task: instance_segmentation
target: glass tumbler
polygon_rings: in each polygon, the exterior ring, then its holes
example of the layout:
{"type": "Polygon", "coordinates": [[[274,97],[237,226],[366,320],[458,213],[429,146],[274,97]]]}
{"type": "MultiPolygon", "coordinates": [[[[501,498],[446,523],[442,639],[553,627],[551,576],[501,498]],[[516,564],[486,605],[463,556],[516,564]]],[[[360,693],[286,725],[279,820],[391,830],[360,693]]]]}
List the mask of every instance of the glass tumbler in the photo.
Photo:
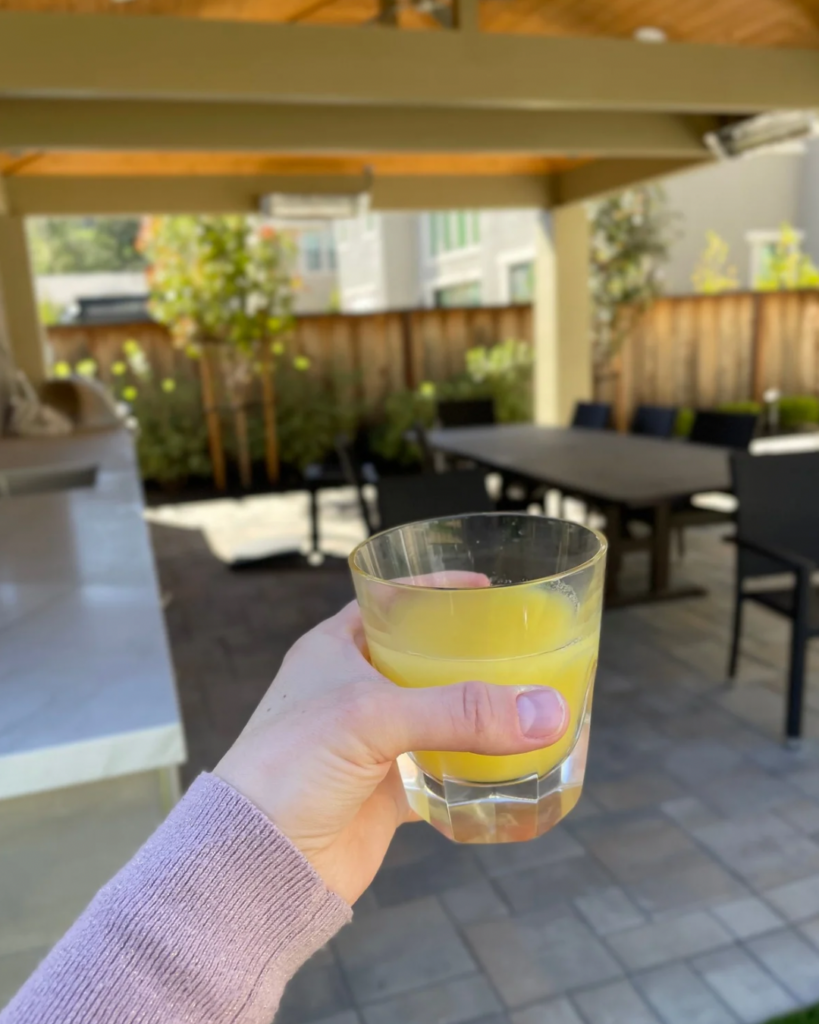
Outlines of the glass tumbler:
{"type": "Polygon", "coordinates": [[[403,687],[441,686],[472,680],[518,687],[548,685],[562,692],[571,716],[565,736],[553,746],[523,754],[495,756],[443,751],[416,751],[401,758],[399,765],[410,805],[423,818],[456,842],[487,843],[522,841],[541,835],[563,818],[577,804],[582,788],[589,738],[593,684],[596,669],[603,598],[606,541],[600,533],[575,523],[525,514],[487,513],[421,521],[382,532],[359,545],[349,558],[371,661],[384,676],[403,687]]]}

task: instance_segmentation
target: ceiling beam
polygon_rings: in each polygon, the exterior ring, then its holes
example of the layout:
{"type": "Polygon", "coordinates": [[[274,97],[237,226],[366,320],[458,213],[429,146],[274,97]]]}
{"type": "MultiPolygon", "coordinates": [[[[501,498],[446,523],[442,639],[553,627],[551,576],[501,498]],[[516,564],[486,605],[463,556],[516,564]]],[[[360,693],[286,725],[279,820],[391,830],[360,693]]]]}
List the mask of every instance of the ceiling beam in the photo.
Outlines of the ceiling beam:
{"type": "Polygon", "coordinates": [[[609,193],[662,178],[707,164],[709,160],[629,159],[603,159],[553,175],[553,204],[561,206],[599,197],[609,193]]]}
{"type": "Polygon", "coordinates": [[[357,194],[367,189],[368,181],[351,175],[329,176],[246,176],[101,177],[25,176],[3,178],[8,213],[23,215],[77,215],[156,214],[253,213],[259,210],[259,197],[269,193],[316,194],[357,194]]]}
{"type": "Polygon", "coordinates": [[[525,175],[485,176],[474,175],[462,177],[448,176],[392,176],[376,177],[372,186],[371,205],[375,211],[420,211],[428,210],[520,208],[549,208],[552,203],[552,176],[525,175]]]}
{"type": "Polygon", "coordinates": [[[271,104],[113,100],[0,99],[0,149],[235,150],[317,154],[390,152],[395,153],[516,153],[582,156],[591,155],[692,157],[708,155],[701,137],[717,125],[714,118],[638,112],[491,110],[399,107],[271,104]]]}
{"type": "Polygon", "coordinates": [[[376,25],[355,28],[229,22],[165,16],[113,17],[109,15],[43,13],[0,11],[0,95],[17,96],[281,101],[523,108],[552,108],[727,113],[819,106],[819,58],[815,50],[726,47],[676,43],[650,45],[624,40],[491,34],[475,31],[403,31],[376,25]]]}
{"type": "MultiPolygon", "coordinates": [[[[8,212],[23,215],[86,215],[256,212],[260,195],[273,192],[338,194],[363,191],[368,183],[360,178],[344,175],[334,177],[258,176],[232,177],[46,177],[28,176],[0,178],[0,191],[5,192],[8,212]]],[[[395,177],[379,178],[372,183],[371,204],[374,210],[410,210],[445,209],[462,206],[491,208],[510,207],[547,207],[550,202],[550,178],[544,175],[395,177]]]]}

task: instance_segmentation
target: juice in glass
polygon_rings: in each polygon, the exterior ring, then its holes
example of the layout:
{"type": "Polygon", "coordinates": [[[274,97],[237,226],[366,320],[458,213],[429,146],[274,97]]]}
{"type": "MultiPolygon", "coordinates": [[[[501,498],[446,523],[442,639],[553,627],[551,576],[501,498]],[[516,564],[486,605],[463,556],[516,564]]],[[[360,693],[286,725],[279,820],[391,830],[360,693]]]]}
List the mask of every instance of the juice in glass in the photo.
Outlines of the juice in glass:
{"type": "Polygon", "coordinates": [[[413,523],[375,536],[355,550],[350,560],[371,662],[384,676],[403,687],[445,686],[471,680],[516,687],[552,686],[565,697],[570,717],[567,733],[551,747],[519,755],[495,756],[443,751],[416,750],[399,763],[408,799],[415,811],[449,837],[462,842],[514,842],[544,833],[571,810],[581,793],[589,734],[592,692],[599,640],[606,543],[598,533],[576,524],[519,514],[479,514],[413,523]]]}

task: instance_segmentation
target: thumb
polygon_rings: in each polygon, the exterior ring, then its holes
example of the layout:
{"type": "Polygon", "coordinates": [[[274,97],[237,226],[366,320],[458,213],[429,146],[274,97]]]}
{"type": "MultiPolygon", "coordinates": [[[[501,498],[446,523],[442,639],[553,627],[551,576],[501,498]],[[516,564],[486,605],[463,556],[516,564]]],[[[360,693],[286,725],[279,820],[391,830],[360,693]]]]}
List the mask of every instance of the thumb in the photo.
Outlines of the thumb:
{"type": "Polygon", "coordinates": [[[547,687],[518,687],[494,685],[474,681],[432,688],[410,689],[381,686],[375,700],[364,703],[363,712],[354,727],[358,737],[380,761],[392,760],[410,750],[437,750],[460,751],[492,755],[506,755],[536,750],[555,743],[564,735],[569,723],[569,709],[563,697],[554,689],[547,687]]]}

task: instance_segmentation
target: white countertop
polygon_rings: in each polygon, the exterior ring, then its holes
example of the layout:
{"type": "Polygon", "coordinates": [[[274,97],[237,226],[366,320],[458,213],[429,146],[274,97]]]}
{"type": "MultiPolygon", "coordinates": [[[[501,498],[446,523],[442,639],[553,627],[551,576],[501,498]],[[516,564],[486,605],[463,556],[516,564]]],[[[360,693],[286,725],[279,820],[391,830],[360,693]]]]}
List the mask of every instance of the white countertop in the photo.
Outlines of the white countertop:
{"type": "Polygon", "coordinates": [[[63,438],[30,440],[0,439],[0,471],[21,468],[98,464],[99,470],[95,487],[37,495],[0,498],[0,799],[182,763],[185,758],[184,736],[149,536],[142,514],[142,496],[131,437],[124,429],[63,438]]]}

